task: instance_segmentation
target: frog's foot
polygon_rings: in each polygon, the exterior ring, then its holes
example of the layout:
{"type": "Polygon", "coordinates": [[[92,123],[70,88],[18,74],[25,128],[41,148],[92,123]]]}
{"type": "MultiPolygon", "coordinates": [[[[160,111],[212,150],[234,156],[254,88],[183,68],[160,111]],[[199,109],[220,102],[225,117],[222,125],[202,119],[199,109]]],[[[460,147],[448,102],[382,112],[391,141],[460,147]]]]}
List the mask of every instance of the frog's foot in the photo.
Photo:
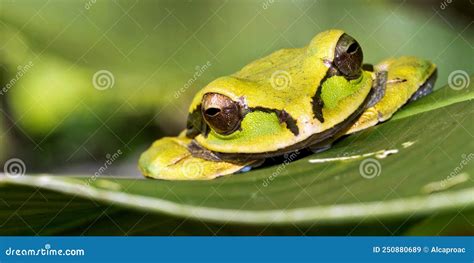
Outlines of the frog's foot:
{"type": "Polygon", "coordinates": [[[411,97],[408,102],[409,103],[417,100],[420,98],[425,96],[429,94],[433,91],[434,85],[437,78],[437,69],[435,69],[433,73],[431,75],[420,87],[411,97]]]}
{"type": "Polygon", "coordinates": [[[319,144],[308,147],[311,152],[315,154],[318,153],[323,152],[331,148],[332,146],[332,144],[330,143],[328,144],[323,145],[319,144]]]}
{"type": "Polygon", "coordinates": [[[159,140],[155,141],[151,147],[141,155],[139,162],[139,169],[145,176],[157,179],[174,180],[207,180],[237,172],[255,163],[255,160],[250,160],[246,162],[239,162],[233,163],[222,161],[213,161],[193,156],[187,148],[192,139],[181,137],[166,137],[159,140]]]}

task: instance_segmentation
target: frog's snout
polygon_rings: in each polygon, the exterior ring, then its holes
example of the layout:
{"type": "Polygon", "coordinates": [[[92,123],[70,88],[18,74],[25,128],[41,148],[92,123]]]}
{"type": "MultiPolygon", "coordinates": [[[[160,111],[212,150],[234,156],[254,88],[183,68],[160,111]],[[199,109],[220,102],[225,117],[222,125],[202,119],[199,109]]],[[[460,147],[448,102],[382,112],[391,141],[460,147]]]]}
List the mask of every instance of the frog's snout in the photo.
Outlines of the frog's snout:
{"type": "Polygon", "coordinates": [[[216,93],[208,93],[203,96],[202,102],[202,106],[201,110],[205,121],[213,130],[220,134],[225,135],[230,134],[239,128],[242,116],[239,104],[228,97],[224,95],[216,93]]]}

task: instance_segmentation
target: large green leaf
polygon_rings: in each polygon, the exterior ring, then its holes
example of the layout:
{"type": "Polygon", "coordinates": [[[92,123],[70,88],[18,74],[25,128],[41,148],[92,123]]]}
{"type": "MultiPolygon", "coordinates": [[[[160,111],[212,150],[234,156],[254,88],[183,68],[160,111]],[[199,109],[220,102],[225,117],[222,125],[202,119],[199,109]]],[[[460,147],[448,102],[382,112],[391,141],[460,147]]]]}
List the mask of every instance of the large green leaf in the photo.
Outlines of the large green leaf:
{"type": "Polygon", "coordinates": [[[281,164],[209,181],[192,181],[182,182],[141,179],[124,179],[108,177],[95,178],[88,176],[69,177],[44,175],[12,177],[1,176],[0,219],[3,223],[0,231],[6,234],[30,233],[47,234],[278,234],[328,233],[333,234],[383,233],[398,234],[413,222],[435,214],[449,215],[472,211],[474,207],[473,152],[474,147],[473,100],[474,96],[473,79],[471,85],[460,90],[445,87],[403,109],[390,121],[340,140],[328,151],[302,158],[287,165],[281,164]]]}

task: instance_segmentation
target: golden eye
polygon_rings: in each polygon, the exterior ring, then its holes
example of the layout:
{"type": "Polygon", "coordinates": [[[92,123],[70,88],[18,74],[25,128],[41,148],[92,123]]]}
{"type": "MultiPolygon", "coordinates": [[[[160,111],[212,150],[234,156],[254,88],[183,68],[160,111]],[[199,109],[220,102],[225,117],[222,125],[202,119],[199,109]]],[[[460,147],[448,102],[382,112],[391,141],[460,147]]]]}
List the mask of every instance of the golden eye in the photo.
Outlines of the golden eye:
{"type": "Polygon", "coordinates": [[[347,34],[343,34],[338,41],[335,51],[334,64],[338,71],[343,74],[346,78],[353,79],[359,77],[361,73],[361,69],[363,60],[363,55],[362,50],[360,46],[356,40],[347,34]]]}
{"type": "Polygon", "coordinates": [[[240,127],[240,123],[242,119],[242,116],[239,104],[228,97],[227,96],[215,93],[208,93],[203,96],[202,103],[201,111],[204,119],[207,124],[216,132],[223,135],[227,135],[232,133],[240,127]]]}

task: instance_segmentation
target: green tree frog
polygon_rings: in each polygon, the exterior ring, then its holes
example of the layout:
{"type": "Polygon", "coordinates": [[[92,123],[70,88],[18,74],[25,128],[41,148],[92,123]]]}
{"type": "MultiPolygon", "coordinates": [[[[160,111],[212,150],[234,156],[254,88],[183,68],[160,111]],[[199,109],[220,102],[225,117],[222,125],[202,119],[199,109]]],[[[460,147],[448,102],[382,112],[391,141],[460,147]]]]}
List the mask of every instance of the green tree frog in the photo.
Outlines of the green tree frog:
{"type": "Polygon", "coordinates": [[[307,148],[317,151],[328,148],[335,139],[365,129],[388,119],[402,106],[431,92],[436,78],[436,66],[429,61],[413,57],[390,58],[374,66],[363,64],[362,48],[354,38],[340,30],[329,30],[316,35],[306,47],[280,50],[247,65],[234,74],[218,78],[207,85],[196,94],[190,106],[186,129],[176,137],[167,137],[155,141],[151,147],[140,156],[139,168],[146,177],[174,180],[187,180],[210,179],[237,172],[262,163],[265,158],[279,156],[307,148]]]}

